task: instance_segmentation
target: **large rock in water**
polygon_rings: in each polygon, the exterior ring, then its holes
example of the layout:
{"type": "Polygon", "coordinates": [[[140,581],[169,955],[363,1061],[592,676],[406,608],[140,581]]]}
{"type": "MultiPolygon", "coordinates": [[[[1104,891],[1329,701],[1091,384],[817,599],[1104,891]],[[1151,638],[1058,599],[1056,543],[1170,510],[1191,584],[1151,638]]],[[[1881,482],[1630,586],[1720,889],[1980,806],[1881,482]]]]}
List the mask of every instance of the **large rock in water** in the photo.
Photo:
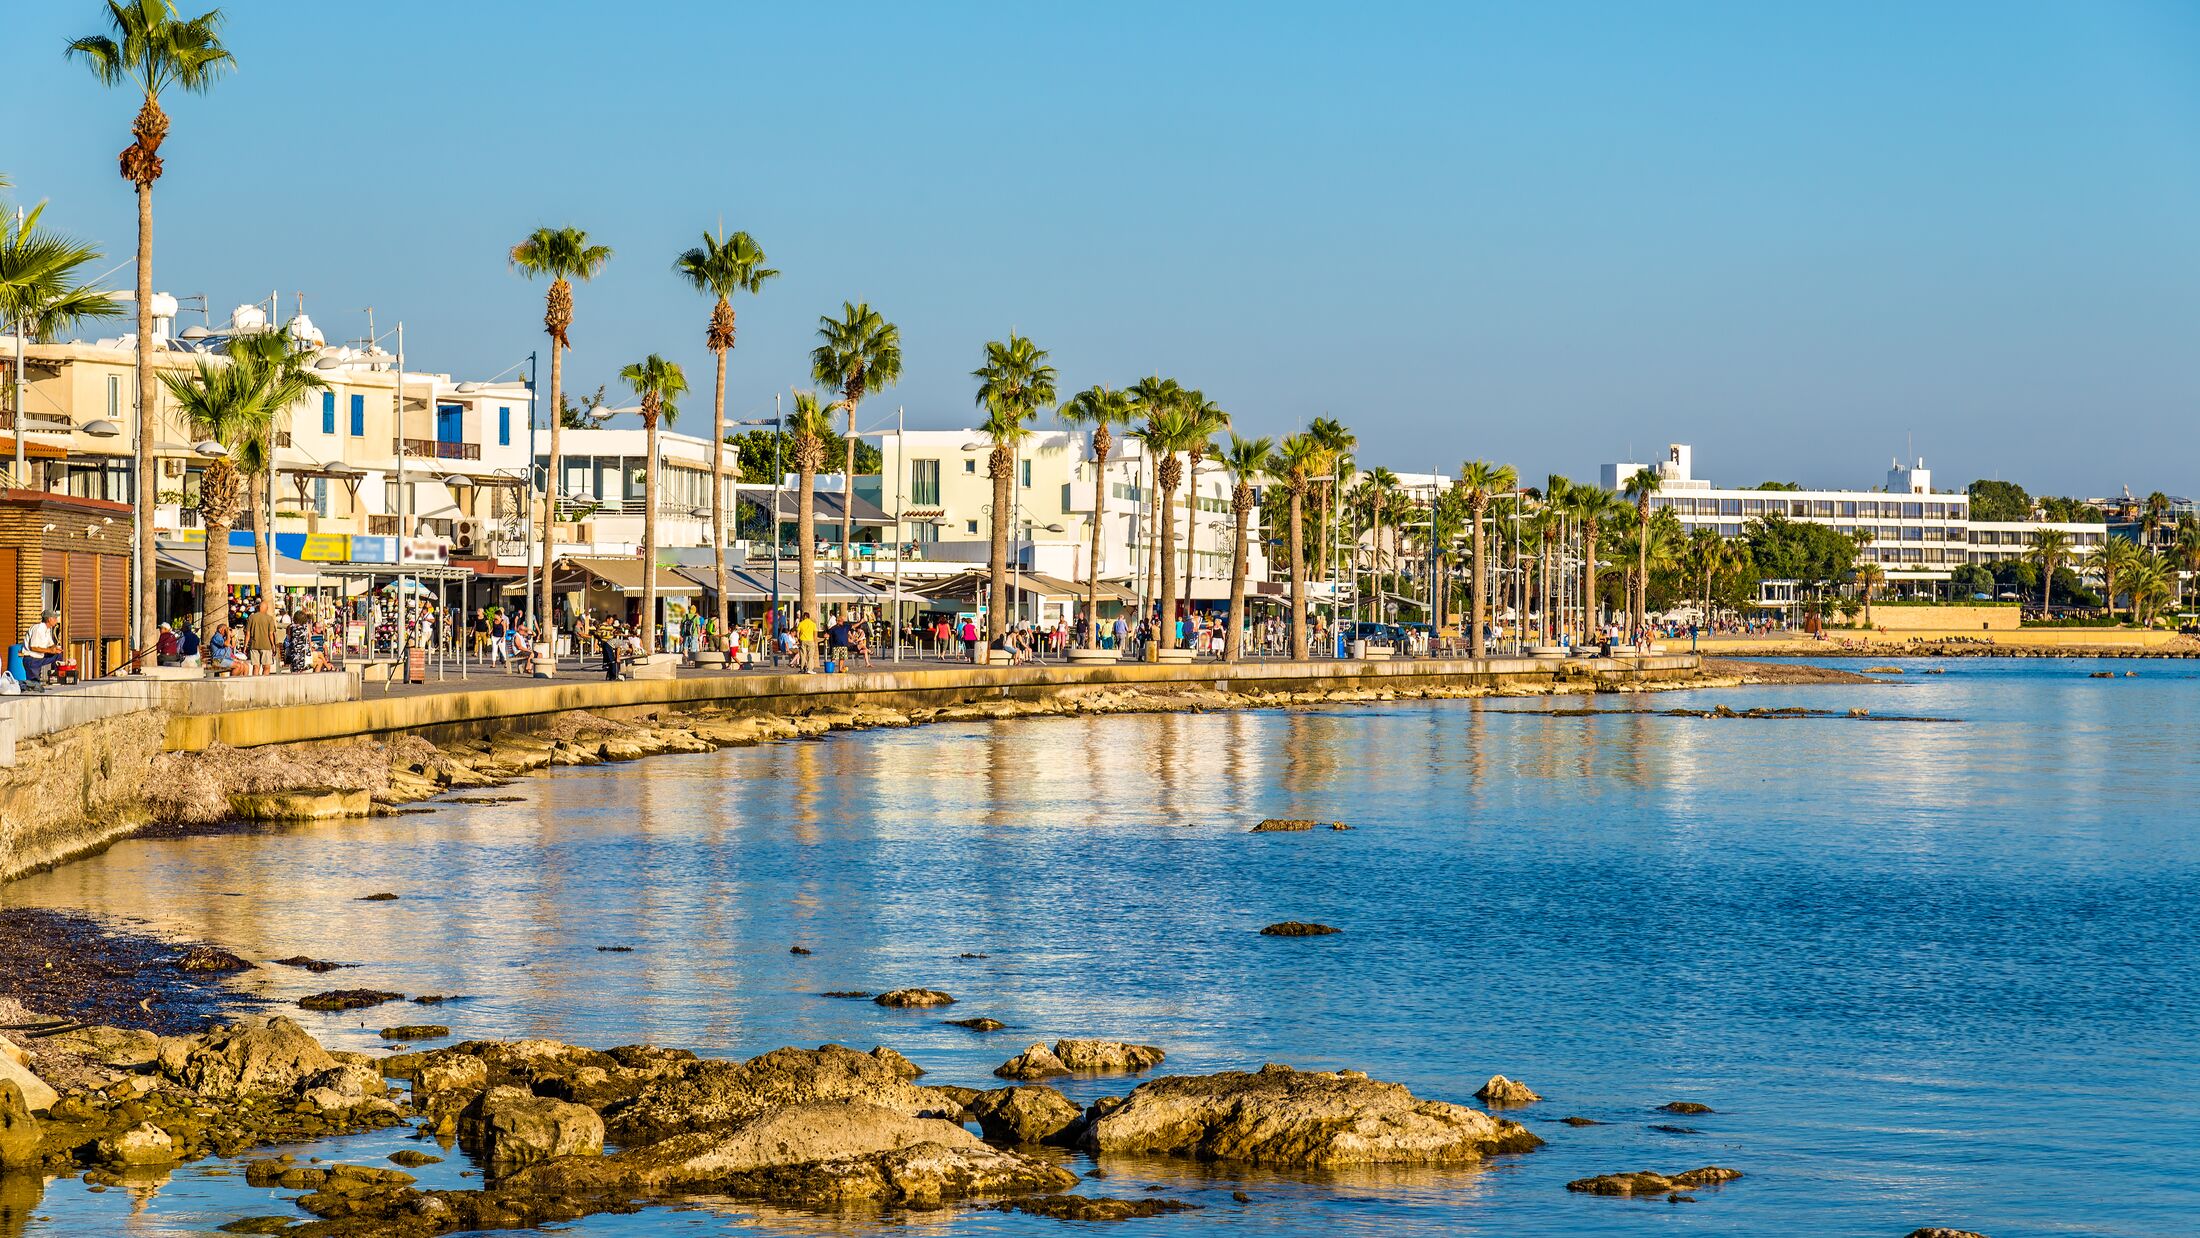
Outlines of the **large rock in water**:
{"type": "Polygon", "coordinates": [[[472,1101],[460,1117],[459,1130],[467,1149],[489,1162],[492,1172],[500,1174],[541,1161],[564,1157],[600,1155],[604,1141],[604,1122],[595,1111],[581,1105],[534,1095],[521,1088],[501,1085],[487,1089],[472,1101]]]}
{"type": "Polygon", "coordinates": [[[836,1044],[812,1050],[782,1048],[742,1062],[707,1060],[680,1063],[677,1070],[643,1088],[633,1099],[605,1111],[611,1133],[619,1142],[634,1145],[686,1132],[736,1126],[779,1107],[820,1102],[859,1102],[909,1116],[957,1115],[962,1107],[956,1098],[937,1089],[916,1086],[901,1078],[890,1065],[868,1055],[836,1044]]]}
{"type": "Polygon", "coordinates": [[[502,1184],[511,1189],[568,1195],[621,1191],[709,1190],[738,1196],[816,1202],[869,1200],[921,1206],[955,1198],[1059,1190],[1077,1181],[1074,1175],[1052,1163],[991,1148],[952,1121],[916,1117],[865,1103],[829,1102],[792,1105],[763,1113],[727,1130],[682,1134],[608,1157],[559,1159],[524,1170],[502,1184]]]}
{"type": "Polygon", "coordinates": [[[1057,1060],[1072,1073],[1139,1073],[1159,1065],[1165,1058],[1165,1052],[1158,1047],[1124,1042],[1088,1039],[1062,1039],[1056,1041],[1052,1051],[1057,1060]]]}
{"type": "Polygon", "coordinates": [[[1718,1185],[1743,1177],[1739,1171],[1717,1166],[1704,1167],[1669,1176],[1652,1171],[1639,1171],[1603,1175],[1567,1182],[1567,1190],[1598,1195],[1635,1196],[1677,1193],[1704,1186],[1718,1185]]]}
{"type": "Polygon", "coordinates": [[[338,1066],[338,1062],[295,1022],[283,1016],[244,1020],[195,1037],[163,1040],[158,1061],[160,1072],[174,1082],[208,1097],[225,1098],[290,1091],[302,1081],[338,1066]]]}
{"type": "Polygon", "coordinates": [[[1494,1106],[1511,1106],[1524,1105],[1541,1101],[1542,1097],[1525,1084],[1499,1074],[1491,1077],[1475,1095],[1486,1104],[1494,1106]]]}
{"type": "Polygon", "coordinates": [[[1404,1086],[1350,1074],[1299,1071],[1272,1063],[1259,1071],[1162,1078],[1139,1085],[1120,1106],[1091,1122],[1083,1142],[1096,1153],[1184,1155],[1203,1159],[1304,1167],[1365,1165],[1469,1163],[1495,1153],[1527,1151],[1543,1142],[1518,1124],[1460,1105],[1415,1098],[1404,1086]]]}
{"type": "Polygon", "coordinates": [[[1063,1076],[1072,1072],[1045,1044],[1035,1042],[994,1070],[996,1077],[1028,1081],[1063,1076]]]}
{"type": "Polygon", "coordinates": [[[1054,1138],[1078,1123],[1083,1111],[1054,1088],[1035,1085],[995,1089],[982,1093],[967,1103],[967,1108],[987,1138],[1019,1143],[1042,1143],[1054,1138]]]}
{"type": "Polygon", "coordinates": [[[34,1165],[39,1161],[40,1132],[38,1120],[33,1116],[20,1088],[10,1080],[0,1080],[0,1171],[34,1165]]]}

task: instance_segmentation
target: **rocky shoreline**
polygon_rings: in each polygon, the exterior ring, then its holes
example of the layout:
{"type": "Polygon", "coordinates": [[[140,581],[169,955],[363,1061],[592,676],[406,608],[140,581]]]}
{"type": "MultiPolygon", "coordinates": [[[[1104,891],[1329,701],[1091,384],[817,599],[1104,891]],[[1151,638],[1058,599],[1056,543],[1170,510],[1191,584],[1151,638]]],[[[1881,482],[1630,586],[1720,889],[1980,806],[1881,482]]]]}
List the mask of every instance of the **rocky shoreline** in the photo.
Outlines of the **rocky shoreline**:
{"type": "Polygon", "coordinates": [[[1701,689],[1768,683],[1870,683],[1873,677],[1828,669],[1720,660],[1695,678],[1647,681],[1587,672],[1562,676],[1551,685],[1531,684],[1226,692],[1194,686],[1094,686],[1028,699],[1007,697],[976,703],[912,709],[820,703],[800,713],[650,710],[624,719],[586,712],[559,714],[540,727],[438,746],[416,736],[161,754],[148,781],[147,809],[157,830],[202,830],[246,822],[332,819],[393,812],[450,792],[490,790],[547,768],[626,761],[664,753],[697,753],[849,730],[908,727],[935,723],[1139,713],[1318,707],[1419,700],[1549,696],[1701,689]]]}

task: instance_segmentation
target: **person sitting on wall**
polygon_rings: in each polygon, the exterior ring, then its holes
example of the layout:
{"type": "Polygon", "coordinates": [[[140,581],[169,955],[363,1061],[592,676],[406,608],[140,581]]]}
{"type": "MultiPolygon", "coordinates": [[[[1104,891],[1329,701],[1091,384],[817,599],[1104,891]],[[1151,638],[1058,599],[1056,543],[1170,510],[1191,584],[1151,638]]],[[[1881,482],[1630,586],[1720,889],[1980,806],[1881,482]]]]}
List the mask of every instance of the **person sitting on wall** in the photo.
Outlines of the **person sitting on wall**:
{"type": "Polygon", "coordinates": [[[157,664],[161,666],[179,666],[183,665],[182,640],[170,623],[160,623],[156,657],[157,664]]]}
{"type": "Polygon", "coordinates": [[[49,610],[42,613],[39,621],[32,626],[22,642],[24,676],[19,676],[25,683],[44,682],[50,673],[64,658],[64,652],[59,645],[56,630],[61,617],[58,611],[49,610]]]}
{"type": "Polygon", "coordinates": [[[216,626],[204,648],[204,662],[210,673],[217,676],[232,675],[238,670],[235,652],[230,640],[229,631],[226,626],[216,626]]]}
{"type": "Polygon", "coordinates": [[[503,639],[503,650],[506,663],[512,671],[524,675],[532,676],[535,672],[535,645],[526,625],[512,625],[503,639]]]}

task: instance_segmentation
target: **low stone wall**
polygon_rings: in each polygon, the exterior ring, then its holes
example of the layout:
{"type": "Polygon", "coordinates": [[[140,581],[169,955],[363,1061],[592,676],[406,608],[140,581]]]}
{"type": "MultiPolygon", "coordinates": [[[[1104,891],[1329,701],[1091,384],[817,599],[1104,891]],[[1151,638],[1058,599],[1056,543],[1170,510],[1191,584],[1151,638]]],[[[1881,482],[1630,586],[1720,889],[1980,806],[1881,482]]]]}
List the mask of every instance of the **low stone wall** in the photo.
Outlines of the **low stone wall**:
{"type": "Polygon", "coordinates": [[[1878,605],[1871,610],[1872,626],[1891,633],[1938,632],[1957,632],[1973,634],[1985,631],[2014,631],[2019,628],[2021,608],[2013,604],[2004,606],[1878,605]]]}
{"type": "Polygon", "coordinates": [[[33,872],[98,849],[140,827],[146,819],[144,806],[150,776],[165,739],[168,714],[158,709],[141,708],[21,741],[17,748],[15,767],[0,775],[0,882],[33,872]]]}
{"type": "Polygon", "coordinates": [[[1546,684],[1568,677],[1585,683],[1695,675],[1701,663],[1692,654],[1634,658],[1555,660],[1505,658],[1382,662],[1256,662],[1176,666],[1130,663],[1095,666],[893,668],[834,675],[743,675],[612,682],[576,679],[521,686],[364,699],[340,704],[306,705],[170,718],[166,746],[173,751],[199,751],[217,744],[237,748],[403,732],[442,742],[506,730],[520,730],[558,715],[583,711],[616,717],[625,712],[704,709],[773,710],[817,708],[943,706],[990,699],[1029,699],[1064,690],[1114,686],[1161,685],[1222,691],[1500,685],[1504,683],[1546,684]]]}

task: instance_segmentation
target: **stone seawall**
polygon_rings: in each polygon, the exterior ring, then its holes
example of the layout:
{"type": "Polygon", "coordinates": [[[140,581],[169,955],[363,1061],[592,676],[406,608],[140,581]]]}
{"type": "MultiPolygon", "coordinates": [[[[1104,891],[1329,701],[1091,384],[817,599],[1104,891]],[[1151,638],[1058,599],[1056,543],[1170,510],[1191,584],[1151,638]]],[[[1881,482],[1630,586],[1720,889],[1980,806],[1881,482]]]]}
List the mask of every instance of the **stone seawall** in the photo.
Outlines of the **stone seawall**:
{"type": "Polygon", "coordinates": [[[153,708],[99,719],[24,742],[17,767],[0,771],[0,882],[88,854],[155,821],[202,825],[243,818],[300,820],[349,815],[462,787],[491,784],[546,767],[755,742],[833,729],[973,718],[1254,707],[1436,697],[1625,691],[1702,682],[1703,668],[1694,656],[1610,660],[1495,659],[1415,662],[899,668],[841,675],[739,675],[660,681],[510,681],[508,686],[188,714],[153,708]]]}

